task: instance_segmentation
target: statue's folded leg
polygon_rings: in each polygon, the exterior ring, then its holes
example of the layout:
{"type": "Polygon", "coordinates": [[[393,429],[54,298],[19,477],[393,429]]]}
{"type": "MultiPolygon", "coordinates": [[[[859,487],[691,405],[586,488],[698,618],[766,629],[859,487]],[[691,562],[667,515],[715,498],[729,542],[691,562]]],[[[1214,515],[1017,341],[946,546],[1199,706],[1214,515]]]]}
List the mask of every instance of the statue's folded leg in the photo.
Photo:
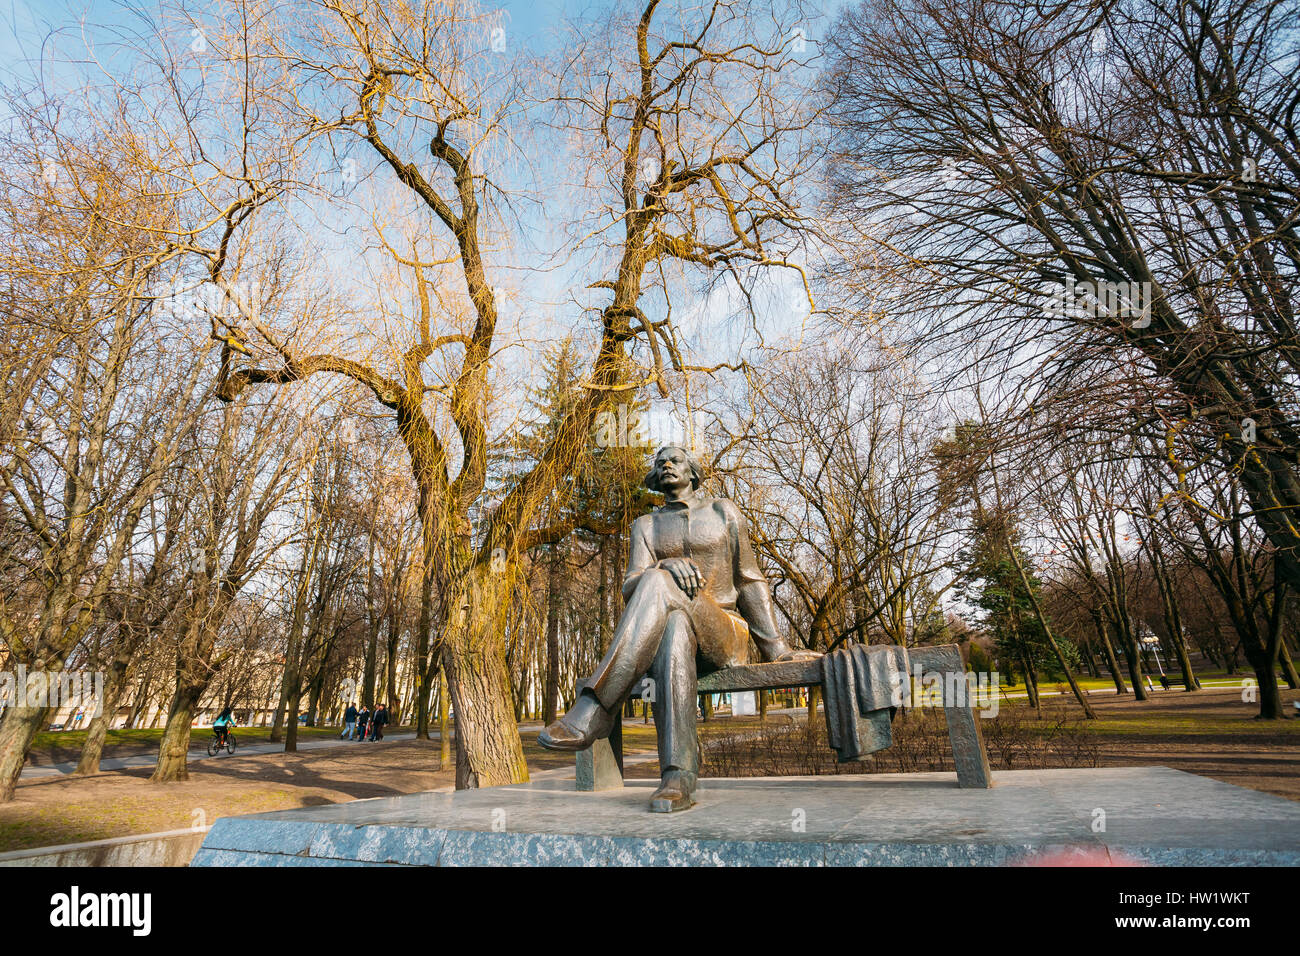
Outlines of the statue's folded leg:
{"type": "Polygon", "coordinates": [[[696,663],[697,644],[690,620],[685,612],[675,609],[669,614],[657,655],[649,673],[654,682],[652,706],[658,739],[658,751],[661,774],[676,769],[693,775],[698,772],[699,760],[696,733],[696,706],[697,686],[696,663]]]}
{"type": "Polygon", "coordinates": [[[556,750],[582,750],[595,740],[607,736],[613,725],[613,713],[623,703],[634,684],[652,668],[661,645],[670,613],[686,608],[689,601],[668,572],[658,569],[647,569],[642,575],[613,635],[610,648],[570,711],[539,734],[538,743],[545,748],[556,750]]]}
{"type": "Polygon", "coordinates": [[[685,609],[690,602],[667,571],[652,568],[643,572],[614,633],[609,649],[586,685],[608,711],[621,705],[636,682],[649,671],[657,656],[671,612],[685,609]]]}

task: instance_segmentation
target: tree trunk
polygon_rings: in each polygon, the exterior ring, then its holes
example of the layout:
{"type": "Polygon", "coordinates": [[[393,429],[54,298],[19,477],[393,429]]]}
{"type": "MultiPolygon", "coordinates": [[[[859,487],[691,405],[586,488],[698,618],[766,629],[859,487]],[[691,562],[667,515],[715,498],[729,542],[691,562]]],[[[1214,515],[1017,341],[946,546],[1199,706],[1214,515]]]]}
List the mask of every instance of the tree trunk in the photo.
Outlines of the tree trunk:
{"type": "Polygon", "coordinates": [[[398,614],[394,611],[390,616],[389,633],[387,637],[386,648],[387,655],[385,663],[385,688],[387,700],[391,706],[392,719],[396,724],[400,718],[402,703],[402,697],[398,694],[397,679],[397,662],[400,639],[400,630],[398,614]]]}
{"type": "Polygon", "coordinates": [[[1090,676],[1095,679],[1100,679],[1101,675],[1100,670],[1097,664],[1093,650],[1091,641],[1080,641],[1077,646],[1080,648],[1082,655],[1090,676]]]}
{"type": "Polygon", "coordinates": [[[287,726],[285,732],[285,740],[284,753],[296,752],[299,721],[298,717],[302,694],[300,688],[296,688],[291,691],[287,707],[287,726]]]}
{"type": "Polygon", "coordinates": [[[529,715],[530,675],[530,651],[528,644],[527,635],[531,633],[531,620],[524,624],[519,642],[521,646],[518,656],[519,675],[514,687],[515,712],[517,723],[523,720],[529,715]]]}
{"type": "Polygon", "coordinates": [[[4,721],[0,724],[0,803],[11,801],[34,737],[46,723],[49,707],[12,706],[6,708],[4,721]]]}
{"type": "Polygon", "coordinates": [[[131,712],[125,725],[128,728],[135,728],[147,709],[150,699],[151,686],[154,675],[154,666],[151,661],[146,670],[137,692],[136,697],[132,705],[131,712]]]}
{"type": "MultiPolygon", "coordinates": [[[[297,659],[300,651],[298,640],[291,640],[282,674],[281,696],[275,714],[268,742],[278,742],[284,739],[286,717],[291,699],[300,696],[299,684],[301,680],[300,667],[297,659]]],[[[289,721],[290,725],[296,724],[296,711],[289,721]]]]}
{"type": "Polygon", "coordinates": [[[1212,621],[1212,629],[1215,643],[1219,649],[1223,667],[1227,676],[1235,676],[1237,669],[1237,654],[1235,646],[1230,647],[1223,636],[1221,626],[1215,617],[1212,621]]]}
{"type": "Polygon", "coordinates": [[[1300,679],[1284,639],[1279,644],[1278,662],[1284,678],[1290,689],[1300,689],[1300,679]]]}
{"type": "Polygon", "coordinates": [[[1186,691],[1193,691],[1201,689],[1201,685],[1193,670],[1185,640],[1181,633],[1171,638],[1171,642],[1178,658],[1184,681],[1186,691]]]}
{"type": "Polygon", "coordinates": [[[598,658],[603,658],[608,649],[611,638],[612,630],[610,619],[609,596],[610,582],[608,554],[608,538],[602,538],[600,548],[598,597],[599,625],[598,658]]]}
{"type": "Polygon", "coordinates": [[[207,682],[186,682],[178,676],[177,688],[174,693],[160,747],[157,765],[150,779],[154,783],[162,783],[188,780],[188,765],[187,761],[193,717],[199,701],[207,686],[207,682]]]}
{"type": "Polygon", "coordinates": [[[272,719],[271,728],[268,738],[268,742],[275,743],[283,740],[284,720],[288,699],[287,686],[284,682],[284,673],[282,669],[282,677],[280,695],[272,719]]]}
{"type": "Polygon", "coordinates": [[[433,569],[433,557],[430,549],[426,549],[425,566],[422,577],[420,614],[418,626],[416,655],[414,665],[414,679],[416,739],[429,739],[429,687],[423,682],[430,669],[430,640],[433,612],[432,605],[433,569]]]}
{"type": "Polygon", "coordinates": [[[319,540],[314,537],[312,543],[303,549],[297,573],[298,578],[282,676],[281,693],[269,737],[269,742],[279,742],[283,731],[285,711],[291,694],[299,693],[301,677],[300,669],[302,652],[303,629],[306,621],[308,593],[319,540]]]}
{"type": "MultiPolygon", "coordinates": [[[[423,690],[426,709],[431,708],[434,703],[434,690],[437,686],[442,672],[441,656],[437,649],[433,649],[430,653],[429,666],[420,677],[419,685],[423,690]]],[[[430,713],[430,723],[434,715],[430,713]]]]}
{"type": "MultiPolygon", "coordinates": [[[[366,647],[363,675],[362,693],[361,697],[364,705],[374,708],[374,696],[377,677],[377,662],[379,622],[377,619],[372,625],[366,647]]],[[[392,720],[397,721],[397,716],[394,712],[392,720]]]]}
{"type": "Polygon", "coordinates": [[[1013,542],[1008,538],[1007,543],[1008,551],[1016,568],[1022,584],[1025,588],[1035,615],[1043,631],[1045,637],[1064,674],[1071,689],[1084,714],[1085,719],[1096,719],[1096,715],[1086,697],[1056,640],[1047,617],[1046,617],[1021,563],[1013,542]]]}
{"type": "Polygon", "coordinates": [[[1177,656],[1183,677],[1185,690],[1189,692],[1200,689],[1200,684],[1193,671],[1183,635],[1183,629],[1180,611],[1163,556],[1157,544],[1153,542],[1151,550],[1152,564],[1162,601],[1162,607],[1170,642],[1177,656]]]}
{"type": "Polygon", "coordinates": [[[1284,718],[1283,705],[1278,686],[1274,657],[1277,649],[1273,648],[1271,654],[1268,649],[1259,647],[1255,642],[1245,641],[1242,646],[1246,657],[1255,672],[1259,696],[1259,718],[1270,720],[1284,718]]]}
{"type": "Polygon", "coordinates": [[[1141,655],[1137,643],[1127,616],[1121,607],[1119,619],[1115,622],[1117,635],[1126,660],[1135,697],[1138,701],[1145,701],[1149,699],[1149,694],[1143,680],[1143,673],[1141,655]]]}
{"type": "Polygon", "coordinates": [[[306,725],[314,727],[323,722],[321,711],[321,701],[323,696],[325,673],[323,664],[313,677],[310,683],[308,708],[306,725]]]}
{"type": "Polygon", "coordinates": [[[529,776],[517,727],[510,708],[509,681],[501,646],[489,636],[475,635],[467,628],[457,628],[448,640],[443,652],[451,698],[457,714],[456,741],[457,746],[456,789],[467,789],[527,782],[529,776]]]}
{"type": "Polygon", "coordinates": [[[559,693],[559,618],[562,582],[560,571],[561,560],[558,544],[552,546],[548,574],[547,629],[546,633],[547,663],[543,723],[549,725],[556,722],[559,693]]]}
{"type": "Polygon", "coordinates": [[[1140,654],[1133,645],[1132,639],[1122,639],[1121,644],[1128,668],[1131,682],[1136,700],[1145,701],[1149,699],[1149,693],[1143,680],[1144,676],[1140,654]]]}
{"type": "Polygon", "coordinates": [[[449,712],[449,691],[444,667],[439,667],[439,691],[438,714],[440,741],[440,769],[447,769],[451,762],[450,745],[449,712]]]}
{"type": "Polygon", "coordinates": [[[1036,710],[1040,710],[1040,700],[1035,671],[1029,654],[1023,642],[1017,635],[1016,640],[1023,670],[1025,674],[1025,684],[1028,702],[1036,710]]]}
{"type": "Polygon", "coordinates": [[[132,655],[118,651],[110,663],[105,679],[103,707],[101,713],[91,720],[74,775],[88,775],[98,773],[108,730],[113,717],[116,713],[125,689],[125,679],[132,655]]]}
{"type": "MultiPolygon", "coordinates": [[[[402,683],[401,692],[402,698],[410,705],[414,701],[415,693],[415,685],[418,675],[417,669],[413,664],[408,666],[406,676],[402,683]]],[[[409,717],[413,714],[414,708],[412,704],[412,710],[407,712],[409,717]]],[[[415,723],[412,719],[412,727],[415,723]]]]}

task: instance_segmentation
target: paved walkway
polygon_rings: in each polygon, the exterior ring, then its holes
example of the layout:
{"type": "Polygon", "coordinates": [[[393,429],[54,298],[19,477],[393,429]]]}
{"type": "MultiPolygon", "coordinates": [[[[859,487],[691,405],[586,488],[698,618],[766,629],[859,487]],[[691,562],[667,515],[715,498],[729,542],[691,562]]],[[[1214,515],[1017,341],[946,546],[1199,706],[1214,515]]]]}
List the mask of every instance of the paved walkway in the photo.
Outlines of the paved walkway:
{"type": "MultiPolygon", "coordinates": [[[[101,761],[100,771],[113,771],[127,769],[153,767],[157,763],[157,752],[121,758],[106,758],[101,761]]],[[[51,777],[70,774],[75,770],[76,761],[52,764],[24,766],[22,778],[51,777]]],[[[259,742],[238,745],[235,756],[284,753],[284,743],[259,742]]],[[[297,745],[298,752],[346,745],[363,746],[356,742],[333,738],[315,738],[308,740],[300,740],[297,745]]],[[[191,749],[188,758],[189,763],[204,760],[230,758],[223,752],[214,757],[210,757],[206,752],[191,749]]],[[[416,736],[414,732],[386,735],[384,741],[412,740],[416,736]]],[[[432,739],[439,739],[439,731],[433,730],[430,735],[432,739]]]]}

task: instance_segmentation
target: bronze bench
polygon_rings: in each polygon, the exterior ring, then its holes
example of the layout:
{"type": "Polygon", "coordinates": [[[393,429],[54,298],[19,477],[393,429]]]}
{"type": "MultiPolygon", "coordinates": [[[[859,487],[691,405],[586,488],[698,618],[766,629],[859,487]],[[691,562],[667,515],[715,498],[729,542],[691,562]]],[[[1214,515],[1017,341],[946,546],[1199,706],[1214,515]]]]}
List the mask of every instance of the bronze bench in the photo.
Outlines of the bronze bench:
{"type": "MultiPolygon", "coordinates": [[[[958,786],[965,788],[990,788],[992,781],[979,719],[973,709],[963,661],[958,646],[950,645],[908,648],[909,663],[914,672],[918,665],[925,676],[936,675],[940,678],[944,711],[953,752],[958,786]]],[[[820,660],[746,665],[726,668],[698,677],[699,693],[720,693],[821,686],[822,680],[820,660]]],[[[577,790],[596,791],[621,788],[623,784],[622,707],[615,714],[614,727],[608,738],[597,741],[592,747],[577,753],[577,790]]],[[[633,688],[629,698],[648,697],[647,681],[633,688]]]]}

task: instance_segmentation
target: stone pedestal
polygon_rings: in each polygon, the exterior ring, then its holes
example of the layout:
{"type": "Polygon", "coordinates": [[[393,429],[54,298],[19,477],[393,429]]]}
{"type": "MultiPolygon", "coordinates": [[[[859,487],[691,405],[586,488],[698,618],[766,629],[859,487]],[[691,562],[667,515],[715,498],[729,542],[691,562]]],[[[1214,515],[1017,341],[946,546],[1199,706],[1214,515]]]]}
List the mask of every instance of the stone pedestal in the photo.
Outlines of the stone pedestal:
{"type": "Polygon", "coordinates": [[[993,789],[961,788],[949,773],[702,780],[695,809],[671,815],[649,813],[648,802],[657,780],[628,780],[624,787],[598,792],[577,792],[573,778],[450,793],[425,793],[216,820],[193,865],[318,866],[371,864],[408,865],[997,865],[1029,862],[1048,854],[1159,865],[1300,866],[1300,803],[1166,768],[1148,767],[1000,772],[993,789]]]}
{"type": "Polygon", "coordinates": [[[614,743],[609,739],[599,739],[589,748],[576,754],[575,782],[577,791],[591,792],[623,788],[623,775],[621,746],[615,751],[614,743]]]}

